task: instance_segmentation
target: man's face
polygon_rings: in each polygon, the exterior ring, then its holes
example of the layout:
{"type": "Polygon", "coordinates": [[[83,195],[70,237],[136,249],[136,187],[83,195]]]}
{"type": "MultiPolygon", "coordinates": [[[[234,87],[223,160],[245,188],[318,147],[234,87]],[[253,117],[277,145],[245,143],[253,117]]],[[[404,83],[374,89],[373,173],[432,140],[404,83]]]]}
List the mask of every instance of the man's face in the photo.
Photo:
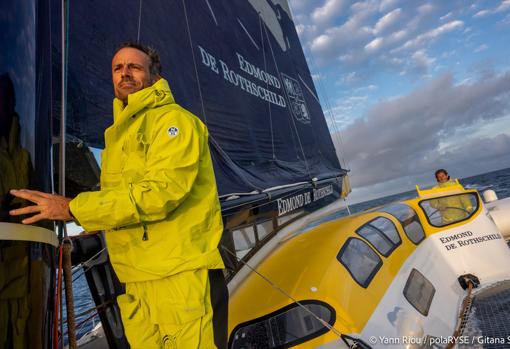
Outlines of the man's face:
{"type": "Polygon", "coordinates": [[[440,183],[444,183],[448,181],[448,176],[447,174],[443,172],[439,172],[436,177],[437,181],[440,183]]]}
{"type": "Polygon", "coordinates": [[[158,78],[157,76],[152,76],[150,72],[150,67],[151,61],[149,56],[140,50],[133,48],[123,48],[115,54],[112,60],[112,77],[115,96],[116,97],[126,103],[127,103],[128,95],[143,89],[152,85],[158,78]]]}

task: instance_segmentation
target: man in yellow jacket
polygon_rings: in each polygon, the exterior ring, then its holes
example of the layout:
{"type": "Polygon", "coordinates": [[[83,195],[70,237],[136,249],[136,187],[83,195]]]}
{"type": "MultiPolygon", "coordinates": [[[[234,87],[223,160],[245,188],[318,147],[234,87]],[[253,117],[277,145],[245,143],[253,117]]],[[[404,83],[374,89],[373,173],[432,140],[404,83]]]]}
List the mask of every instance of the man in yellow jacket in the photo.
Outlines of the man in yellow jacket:
{"type": "MultiPolygon", "coordinates": [[[[460,221],[470,216],[473,210],[473,205],[469,199],[470,195],[468,194],[463,194],[448,196],[438,199],[430,200],[430,206],[440,211],[442,220],[442,225],[446,225],[452,223],[460,221]]],[[[440,169],[435,172],[435,176],[438,183],[434,188],[442,188],[459,185],[455,181],[451,180],[450,177],[445,169],[440,169]]]]}
{"type": "Polygon", "coordinates": [[[159,58],[155,51],[137,44],[126,44],[115,53],[112,62],[112,72],[115,97],[113,104],[114,123],[105,132],[105,148],[102,155],[101,191],[82,193],[72,200],[56,195],[24,190],[12,191],[13,195],[32,201],[37,205],[11,211],[13,215],[37,213],[22,222],[28,224],[43,219],[68,220],[73,218],[88,231],[104,230],[111,262],[121,282],[126,283],[126,294],[119,296],[118,301],[127,338],[132,348],[215,348],[213,330],[208,270],[224,268],[218,249],[219,241],[223,230],[220,207],[208,144],[208,133],[206,127],[198,118],[175,103],[167,81],[161,78],[159,58]]]}

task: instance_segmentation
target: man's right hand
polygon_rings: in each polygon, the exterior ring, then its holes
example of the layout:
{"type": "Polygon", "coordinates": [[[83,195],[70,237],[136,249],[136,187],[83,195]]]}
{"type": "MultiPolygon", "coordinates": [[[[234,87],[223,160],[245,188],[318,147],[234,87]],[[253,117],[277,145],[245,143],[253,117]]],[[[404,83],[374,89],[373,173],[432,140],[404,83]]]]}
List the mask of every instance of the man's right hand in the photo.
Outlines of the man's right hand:
{"type": "Polygon", "coordinates": [[[69,209],[69,203],[72,199],[59,195],[24,189],[18,190],[10,190],[11,195],[30,201],[36,204],[34,205],[12,210],[9,213],[14,216],[29,214],[35,214],[30,217],[22,220],[22,224],[31,224],[44,219],[68,221],[73,219],[69,209]]]}

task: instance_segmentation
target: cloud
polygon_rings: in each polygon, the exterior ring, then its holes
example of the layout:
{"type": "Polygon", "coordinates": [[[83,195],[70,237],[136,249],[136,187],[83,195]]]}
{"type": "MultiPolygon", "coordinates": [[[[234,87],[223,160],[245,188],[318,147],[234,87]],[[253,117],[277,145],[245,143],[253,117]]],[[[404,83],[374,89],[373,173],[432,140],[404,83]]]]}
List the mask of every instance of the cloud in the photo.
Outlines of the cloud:
{"type": "Polygon", "coordinates": [[[478,11],[473,17],[478,18],[487,16],[499,13],[506,11],[510,8],[510,0],[503,0],[496,8],[492,9],[486,9],[478,11]]]}
{"type": "Polygon", "coordinates": [[[441,166],[447,166],[452,162],[469,162],[474,167],[478,166],[473,156],[482,156],[478,149],[470,148],[477,144],[484,144],[494,150],[496,154],[504,154],[505,149],[510,155],[510,147],[507,142],[508,135],[501,136],[497,139],[488,137],[484,140],[479,137],[458,137],[463,129],[504,117],[510,119],[510,72],[496,76],[486,76],[471,84],[454,85],[452,76],[448,74],[441,76],[407,95],[376,104],[367,112],[365,118],[354,121],[342,131],[344,149],[336,148],[350,160],[349,164],[352,170],[352,186],[364,186],[395,179],[403,176],[420,174],[441,166]],[[446,140],[454,146],[439,147],[446,140]]]}
{"type": "Polygon", "coordinates": [[[400,1],[396,0],[382,0],[379,5],[379,11],[381,12],[385,12],[390,9],[395,7],[398,3],[400,1]]]}
{"type": "Polygon", "coordinates": [[[474,50],[474,52],[480,52],[488,49],[488,46],[485,44],[483,44],[481,45],[474,50]]]}
{"type": "Polygon", "coordinates": [[[419,50],[414,53],[413,53],[411,57],[413,61],[414,66],[418,71],[418,72],[423,74],[428,72],[429,68],[436,60],[436,59],[428,57],[425,51],[426,50],[419,50]]]}
{"type": "Polygon", "coordinates": [[[312,19],[319,23],[327,23],[332,19],[339,15],[346,5],[344,0],[326,0],[323,6],[315,9],[312,13],[312,19]]]}
{"type": "Polygon", "coordinates": [[[450,19],[452,16],[452,12],[449,12],[445,15],[440,17],[440,20],[443,21],[450,19]]]}
{"type": "Polygon", "coordinates": [[[388,13],[379,19],[376,24],[374,28],[374,35],[378,35],[396,23],[402,16],[402,9],[398,8],[388,13]]]}
{"type": "Polygon", "coordinates": [[[496,14],[497,13],[503,12],[509,9],[510,9],[510,0],[505,0],[500,3],[500,5],[494,10],[496,14]]]}
{"type": "Polygon", "coordinates": [[[351,15],[343,24],[326,29],[324,33],[312,40],[310,47],[314,54],[320,55],[323,60],[327,60],[337,56],[340,51],[347,52],[350,48],[359,47],[360,43],[366,40],[372,36],[372,29],[369,24],[372,14],[377,11],[377,7],[371,2],[358,2],[352,5],[350,9],[351,15]]]}
{"type": "Polygon", "coordinates": [[[419,35],[413,39],[408,41],[401,47],[396,51],[416,47],[421,46],[430,41],[434,40],[440,36],[459,28],[461,28],[464,24],[461,20],[455,20],[449,22],[434,29],[419,35]]]}
{"type": "Polygon", "coordinates": [[[366,45],[365,44],[364,50],[368,53],[374,53],[386,47],[397,44],[406,38],[409,34],[404,30],[400,30],[390,34],[389,36],[385,37],[378,37],[374,39],[366,45]]]}
{"type": "Polygon", "coordinates": [[[432,13],[435,9],[435,8],[432,4],[428,3],[423,5],[422,5],[418,7],[417,12],[422,15],[427,15],[432,13]]]}

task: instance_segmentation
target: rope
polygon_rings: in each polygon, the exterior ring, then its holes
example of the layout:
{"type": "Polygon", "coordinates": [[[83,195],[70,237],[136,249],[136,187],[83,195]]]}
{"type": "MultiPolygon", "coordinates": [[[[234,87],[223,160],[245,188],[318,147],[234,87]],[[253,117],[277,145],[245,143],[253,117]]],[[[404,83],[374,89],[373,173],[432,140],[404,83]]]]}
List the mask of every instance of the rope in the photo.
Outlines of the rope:
{"type": "Polygon", "coordinates": [[[342,334],[327,322],[313,312],[302,304],[288,293],[268,278],[256,270],[247,263],[241,259],[234,253],[227,248],[223,245],[221,245],[221,248],[231,255],[244,265],[249,268],[249,269],[260,277],[275,289],[285,296],[290,299],[300,307],[315,318],[317,320],[324,326],[330,330],[341,339],[342,338],[342,334]]]}
{"type": "Polygon", "coordinates": [[[455,330],[453,334],[453,340],[449,342],[445,349],[452,349],[456,344],[457,340],[459,337],[461,333],[462,329],[462,325],[464,321],[468,309],[471,305],[471,295],[473,287],[474,287],[472,282],[468,280],[468,290],[467,294],[462,303],[462,307],[458,317],[458,322],[455,330]]]}
{"type": "Polygon", "coordinates": [[[62,250],[63,246],[60,244],[58,252],[59,259],[57,277],[57,284],[55,296],[54,311],[54,327],[53,348],[58,349],[58,343],[59,333],[58,329],[59,325],[59,307],[61,299],[61,290],[62,284],[61,286],[62,276],[62,250]]]}
{"type": "Polygon", "coordinates": [[[72,247],[70,239],[66,238],[63,242],[64,261],[63,266],[65,284],[66,296],[67,325],[68,331],[68,340],[70,349],[77,349],[76,338],[76,331],[74,311],[74,300],[72,284],[71,261],[71,251],[72,247]]]}

